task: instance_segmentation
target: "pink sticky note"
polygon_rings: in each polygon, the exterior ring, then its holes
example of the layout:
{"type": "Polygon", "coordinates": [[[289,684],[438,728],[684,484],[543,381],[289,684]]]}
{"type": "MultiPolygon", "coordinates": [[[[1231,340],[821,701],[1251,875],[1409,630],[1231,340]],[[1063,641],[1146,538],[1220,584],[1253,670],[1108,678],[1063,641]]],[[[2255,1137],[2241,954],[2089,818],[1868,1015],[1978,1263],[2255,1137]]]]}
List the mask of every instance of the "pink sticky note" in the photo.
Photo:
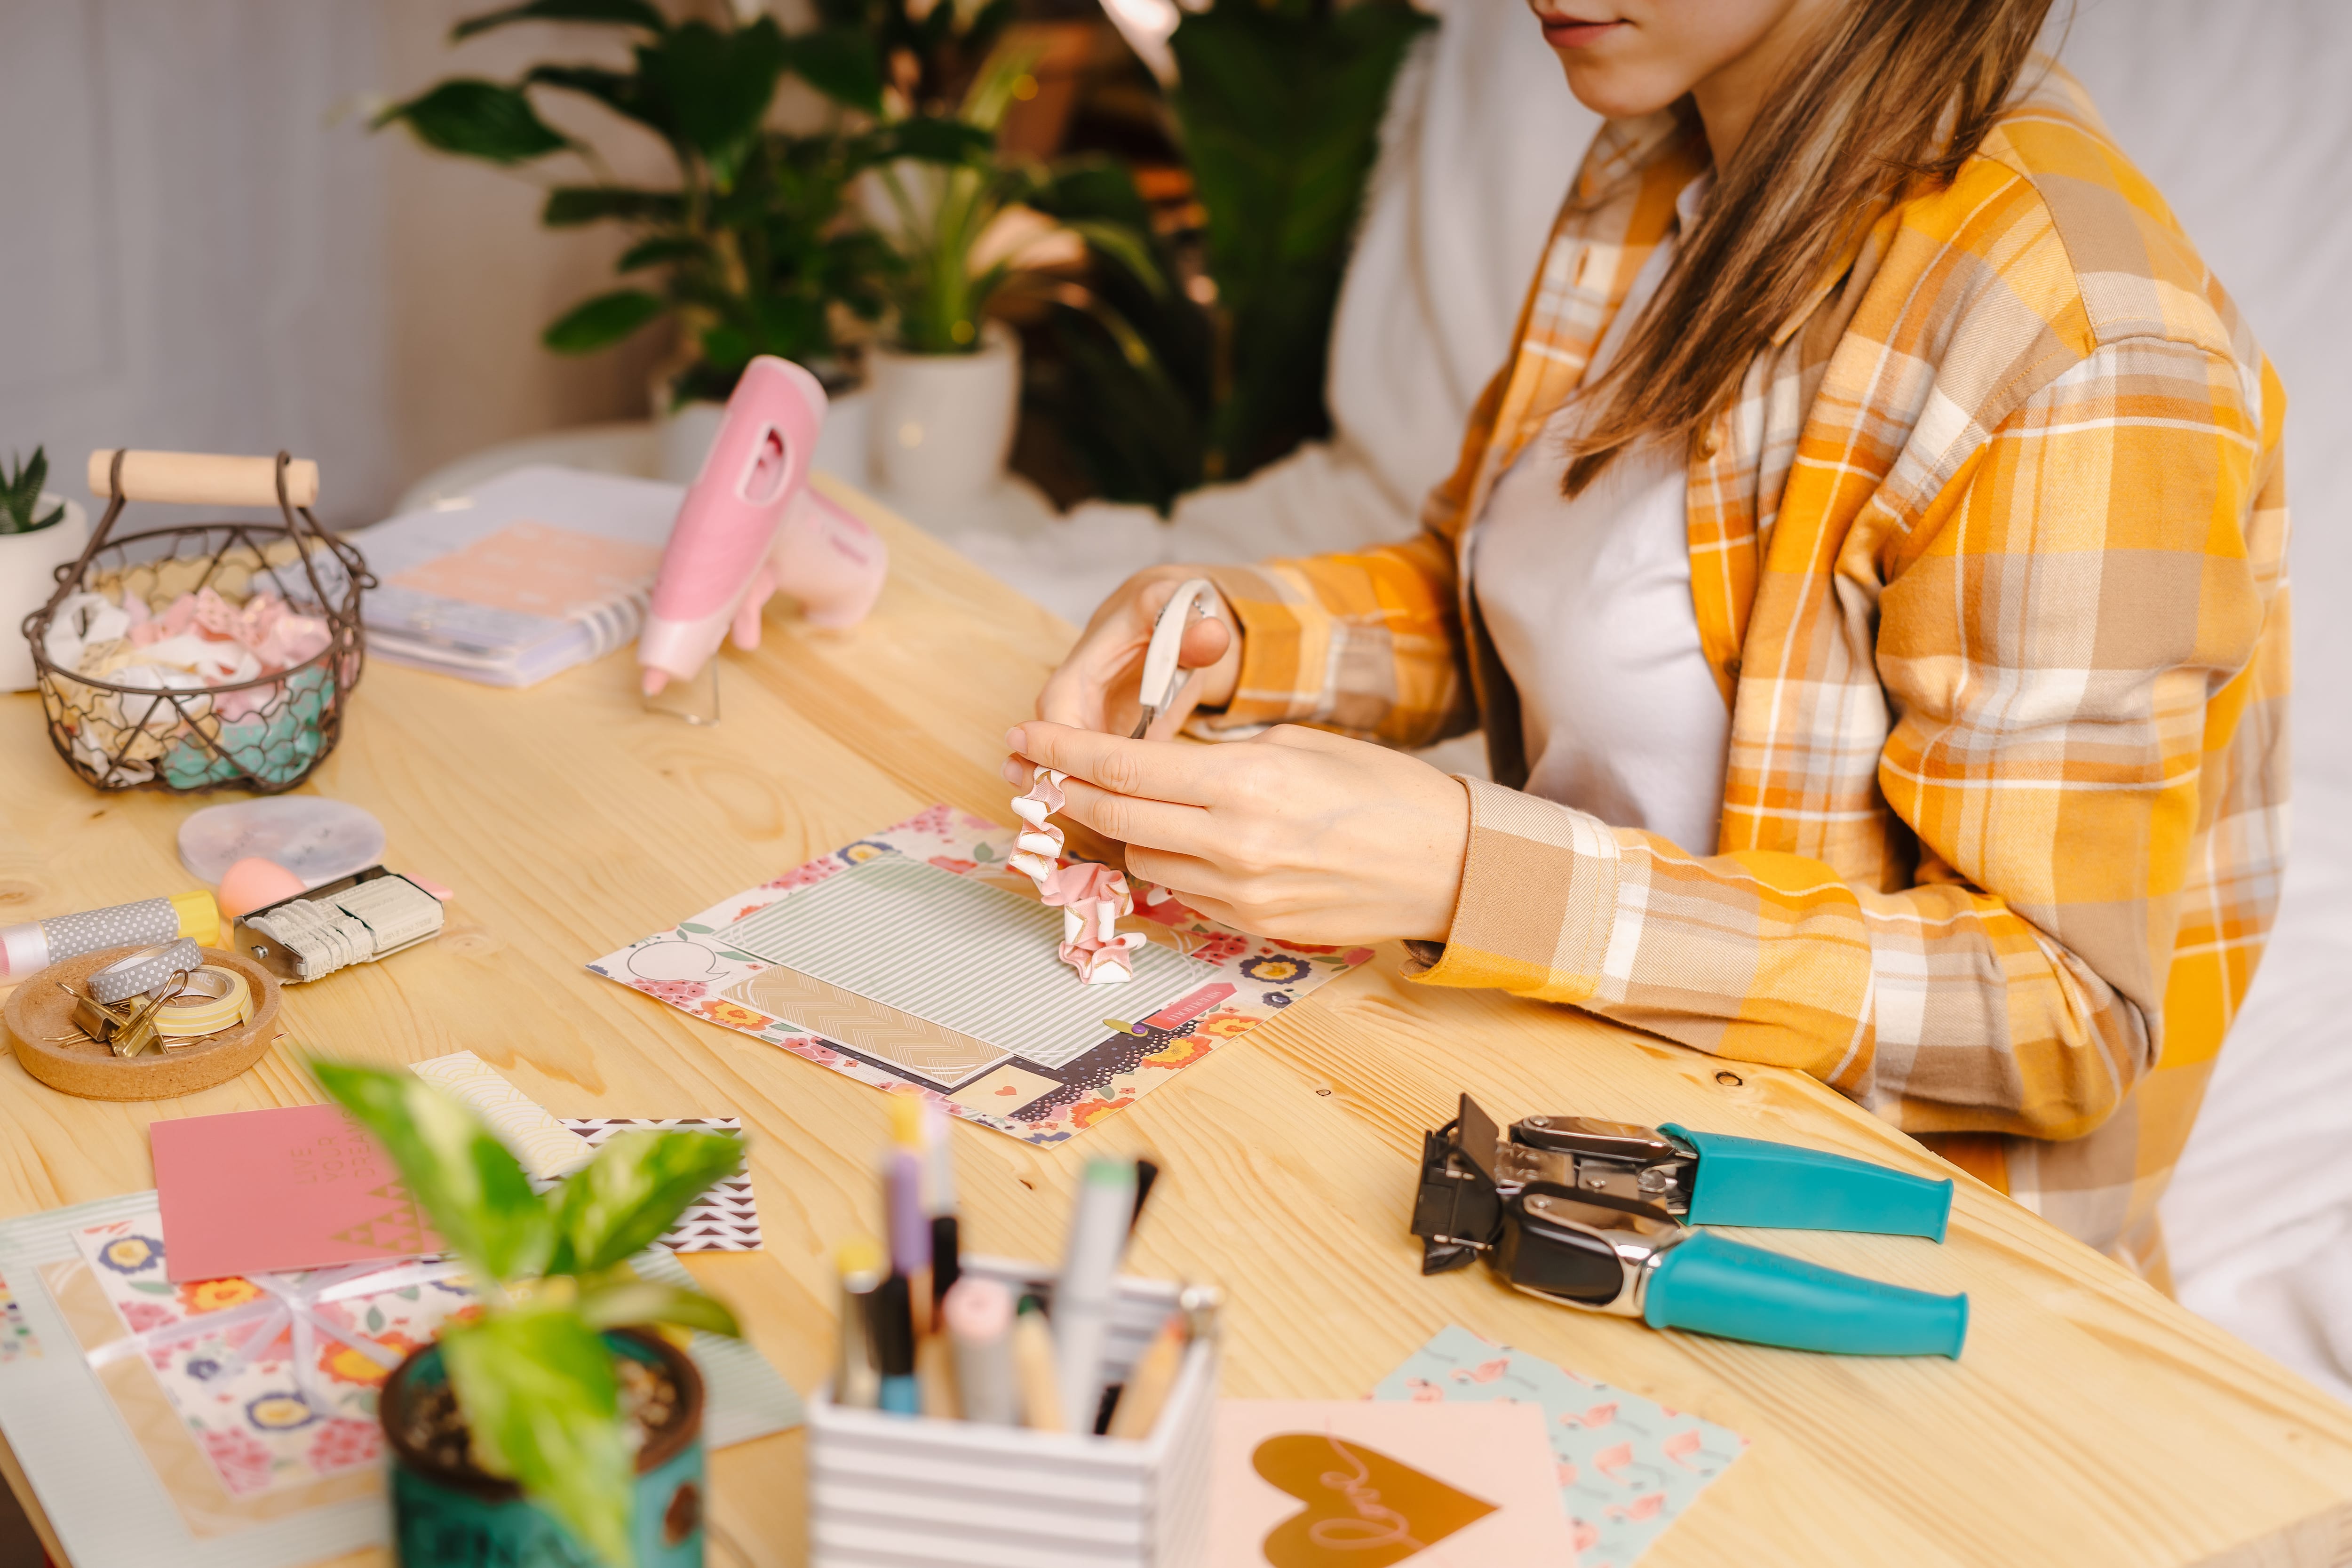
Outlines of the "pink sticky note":
{"type": "Polygon", "coordinates": [[[310,1105],[155,1122],[151,1133],[168,1279],[175,1282],[415,1257],[443,1249],[383,1149],[337,1107],[310,1105]]]}

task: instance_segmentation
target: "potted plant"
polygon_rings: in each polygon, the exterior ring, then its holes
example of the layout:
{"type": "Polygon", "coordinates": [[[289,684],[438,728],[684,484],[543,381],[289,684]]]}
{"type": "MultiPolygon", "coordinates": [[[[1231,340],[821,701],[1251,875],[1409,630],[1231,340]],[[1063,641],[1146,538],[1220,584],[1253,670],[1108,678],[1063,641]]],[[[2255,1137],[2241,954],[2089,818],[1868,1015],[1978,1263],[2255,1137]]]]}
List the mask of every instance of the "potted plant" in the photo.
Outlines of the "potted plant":
{"type": "Polygon", "coordinates": [[[740,1168],[741,1142],[729,1135],[673,1131],[622,1134],[544,1197],[535,1193],[517,1160],[468,1109],[408,1073],[318,1061],[319,1081],[384,1147],[434,1230],[465,1263],[486,1304],[478,1318],[445,1328],[436,1343],[415,1352],[385,1382],[379,1414],[393,1457],[391,1485],[397,1546],[404,1567],[688,1568],[702,1563],[702,1386],[692,1360],[656,1326],[737,1334],[733,1315],[712,1297],[635,1277],[626,1265],[714,1182],[740,1168]]]}
{"type": "MultiPolygon", "coordinates": [[[[647,0],[537,0],[459,22],[453,43],[520,20],[576,21],[621,28],[633,39],[631,68],[541,63],[509,83],[456,77],[378,112],[373,126],[404,125],[427,147],[512,168],[563,154],[584,161],[595,180],[550,188],[541,218],[550,228],[615,222],[636,237],[615,264],[629,283],[578,302],[545,328],[541,342],[559,353],[603,351],[666,317],[680,326],[678,353],[659,381],[658,412],[723,402],[751,357],[769,353],[806,365],[835,387],[847,383],[840,335],[844,321],[878,317],[889,256],[847,197],[862,170],[898,151],[898,138],[872,129],[882,111],[882,84],[872,38],[839,26],[787,36],[772,18],[673,22],[647,0]],[[549,126],[532,102],[541,90],[583,96],[657,134],[674,159],[677,183],[651,189],[615,183],[593,148],[549,126]],[[779,82],[789,70],[840,107],[836,127],[800,135],[766,124],[779,82]]],[[[699,462],[703,444],[688,438],[689,467],[699,462]]]]}
{"type": "Polygon", "coordinates": [[[37,684],[30,649],[21,632],[24,621],[47,603],[57,586],[56,569],[79,559],[88,541],[87,517],[79,504],[45,490],[48,467],[44,448],[37,445],[29,460],[18,462],[13,453],[7,468],[0,473],[0,689],[25,690],[37,684]]]}
{"type": "Polygon", "coordinates": [[[999,48],[974,75],[953,118],[964,135],[930,134],[908,156],[878,165],[866,178],[898,265],[886,278],[890,308],[887,332],[871,353],[873,471],[886,491],[920,505],[942,506],[974,500],[996,483],[1009,458],[1020,402],[1018,339],[986,315],[992,300],[1006,286],[1084,264],[1089,246],[1126,267],[1150,290],[1164,286],[1146,240],[1130,226],[1096,217],[1050,217],[1036,203],[1050,196],[1055,177],[1043,167],[999,158],[994,136],[1009,105],[1034,85],[1036,48],[999,48]]]}

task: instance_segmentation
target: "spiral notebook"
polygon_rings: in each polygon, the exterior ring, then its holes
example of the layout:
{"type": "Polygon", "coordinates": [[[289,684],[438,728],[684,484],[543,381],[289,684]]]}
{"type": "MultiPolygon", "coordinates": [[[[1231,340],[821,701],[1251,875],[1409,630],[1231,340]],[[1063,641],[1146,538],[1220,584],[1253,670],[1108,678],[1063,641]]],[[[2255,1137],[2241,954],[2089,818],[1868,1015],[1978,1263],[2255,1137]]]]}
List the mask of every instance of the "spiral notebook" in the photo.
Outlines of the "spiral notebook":
{"type": "Polygon", "coordinates": [[[398,515],[354,536],[380,585],[365,594],[362,609],[371,655],[493,685],[525,687],[632,641],[641,626],[654,577],[685,490],[677,485],[543,464],[516,468],[425,510],[398,515]]]}

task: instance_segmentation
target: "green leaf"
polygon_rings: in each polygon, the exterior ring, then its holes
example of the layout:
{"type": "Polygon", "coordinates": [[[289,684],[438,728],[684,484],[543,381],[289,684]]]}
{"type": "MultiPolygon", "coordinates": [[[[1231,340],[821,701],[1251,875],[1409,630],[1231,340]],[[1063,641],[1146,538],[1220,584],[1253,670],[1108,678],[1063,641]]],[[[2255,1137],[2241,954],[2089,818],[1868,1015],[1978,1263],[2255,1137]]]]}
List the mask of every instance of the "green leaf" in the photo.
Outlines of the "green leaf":
{"type": "Polygon", "coordinates": [[[876,132],[880,144],[877,152],[877,160],[907,159],[953,165],[988,166],[993,158],[996,139],[992,132],[952,118],[928,116],[901,120],[876,132]]]}
{"type": "Polygon", "coordinates": [[[522,163],[570,147],[572,142],[543,123],[520,88],[477,79],[460,78],[442,82],[418,97],[382,111],[372,123],[376,130],[396,121],[405,122],[419,140],[436,150],[502,164],[522,163]]]}
{"type": "Polygon", "coordinates": [[[639,242],[626,250],[615,263],[614,270],[624,274],[645,268],[687,261],[707,261],[711,256],[709,245],[699,239],[680,236],[656,236],[639,242]]]}
{"type": "Polygon", "coordinates": [[[559,186],[551,190],[541,214],[541,224],[552,227],[573,226],[607,219],[661,225],[679,222],[684,213],[683,200],[677,193],[601,185],[597,186],[559,186]]]}
{"type": "Polygon", "coordinates": [[[843,105],[873,115],[881,114],[883,80],[880,60],[873,41],[860,27],[837,26],[793,36],[788,41],[787,64],[790,69],[819,92],[843,105]]]}
{"type": "Polygon", "coordinates": [[[557,1241],[551,1215],[512,1155],[467,1106],[408,1073],[320,1060],[311,1063],[320,1085],[385,1148],[436,1231],[482,1278],[502,1283],[541,1274],[557,1241]]]}
{"type": "Polygon", "coordinates": [[[661,12],[646,0],[532,0],[462,21],[452,29],[451,41],[455,42],[515,22],[531,20],[600,23],[637,26],[659,35],[667,30],[667,23],[661,12]]]}
{"type": "Polygon", "coordinates": [[[522,79],[523,85],[548,85],[587,97],[631,120],[647,126],[668,140],[677,131],[669,101],[639,74],[585,65],[544,64],[531,68],[522,79]]]}
{"type": "Polygon", "coordinates": [[[554,1196],[559,1243],[551,1268],[556,1271],[589,1274],[610,1268],[648,1246],[670,1227],[679,1215],[715,1183],[742,1168],[743,1144],[739,1135],[670,1130],[625,1132],[607,1142],[590,1163],[566,1180],[554,1196]]]}
{"type": "Polygon", "coordinates": [[[486,1471],[518,1481],[528,1497],[566,1525],[604,1563],[620,1565],[633,1563],[630,1529],[634,1495],[634,1464],[620,1408],[611,1352],[599,1334],[569,1310],[527,1308],[491,1315],[474,1324],[444,1331],[439,1341],[453,1391],[469,1428],[474,1457],[486,1471]]]}
{"type": "Polygon", "coordinates": [[[576,354],[596,352],[620,341],[662,314],[667,307],[658,297],[640,289],[625,289],[600,295],[580,303],[543,331],[541,342],[554,352],[576,354]]]}
{"type": "Polygon", "coordinates": [[[679,135],[709,161],[720,188],[732,185],[736,168],[766,113],[785,65],[788,45],[772,17],[763,15],[751,26],[722,32],[699,20],[680,25],[657,45],[639,51],[639,73],[671,104],[679,135]]]}
{"type": "Polygon", "coordinates": [[[634,1279],[584,1292],[574,1306],[582,1319],[598,1329],[659,1324],[669,1324],[731,1337],[740,1337],[740,1328],[730,1310],[723,1303],[698,1291],[658,1282],[634,1279]]]}
{"type": "Polygon", "coordinates": [[[363,1321],[366,1331],[372,1334],[381,1333],[383,1330],[386,1321],[380,1306],[371,1305],[363,1321]]]}
{"type": "Polygon", "coordinates": [[[1079,235],[1092,248],[1117,261],[1156,295],[1166,295],[1169,284],[1147,239],[1132,228],[1121,224],[1094,219],[1066,219],[1063,226],[1079,235]]]}
{"type": "Polygon", "coordinates": [[[167,1282],[150,1280],[127,1281],[130,1289],[144,1293],[167,1296],[176,1294],[176,1287],[167,1282]]]}

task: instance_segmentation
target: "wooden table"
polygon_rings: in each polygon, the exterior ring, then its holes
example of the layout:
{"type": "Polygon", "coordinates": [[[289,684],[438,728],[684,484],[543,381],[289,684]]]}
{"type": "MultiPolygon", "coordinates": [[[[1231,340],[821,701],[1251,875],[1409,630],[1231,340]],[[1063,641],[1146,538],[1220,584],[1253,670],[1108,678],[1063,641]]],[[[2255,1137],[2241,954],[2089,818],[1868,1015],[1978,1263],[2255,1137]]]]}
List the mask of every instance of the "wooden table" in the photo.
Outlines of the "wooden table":
{"type": "MultiPolygon", "coordinates": [[[[1549,1108],[1789,1140],[1937,1174],[1955,1173],[1900,1134],[1805,1077],[1720,1062],[1558,1007],[1403,983],[1393,949],[1063,1149],[1044,1152],[971,1126],[953,1131],[969,1246],[1014,1256],[1055,1257],[1075,1175],[1087,1154],[1152,1152],[1168,1169],[1138,1243],[1138,1272],[1213,1280],[1229,1291],[1227,1394],[1358,1397],[1437,1329],[1453,1322],[1739,1430],[1753,1446],[1644,1558],[1644,1568],[1709,1564],[2331,1564],[2352,1560],[2352,1412],[1964,1174],[1948,1242],[1771,1232],[1762,1245],[1912,1287],[1971,1294],[1972,1331],[1962,1360],[1842,1360],[1656,1331],[1511,1294],[1478,1269],[1423,1279],[1405,1219],[1422,1130],[1445,1120],[1463,1088],[1506,1118],[1549,1108]]],[[[873,1156],[886,1137],[883,1095],[746,1037],[699,1023],[584,971],[583,963],[743,887],[940,800],[1008,822],[1001,744],[1072,631],[925,537],[867,507],[897,553],[891,586],[864,628],[830,636],[774,611],[757,655],[727,654],[724,723],[702,730],[640,710],[623,656],[515,693],[376,664],[357,696],[345,742],[307,787],[370,808],[387,827],[389,861],[456,888],[447,933],[427,946],[287,994],[301,1047],[392,1065],[470,1048],[559,1115],[739,1113],[751,1124],[766,1251],[693,1258],[692,1271],[737,1307],[759,1348],[803,1391],[821,1380],[832,1336],[834,1245],[877,1227],[873,1156]]],[[[145,898],[183,886],[173,836],[189,803],[161,795],[93,795],[48,751],[32,696],[0,699],[0,921],[145,898]]],[[[244,1078],[179,1101],[128,1106],[73,1100],[0,1064],[0,1215],[79,1202],[150,1186],[150,1121],[318,1100],[289,1039],[244,1078]]],[[[802,1436],[791,1433],[715,1456],[715,1513],[728,1542],[758,1565],[802,1563],[802,1436]]]]}

